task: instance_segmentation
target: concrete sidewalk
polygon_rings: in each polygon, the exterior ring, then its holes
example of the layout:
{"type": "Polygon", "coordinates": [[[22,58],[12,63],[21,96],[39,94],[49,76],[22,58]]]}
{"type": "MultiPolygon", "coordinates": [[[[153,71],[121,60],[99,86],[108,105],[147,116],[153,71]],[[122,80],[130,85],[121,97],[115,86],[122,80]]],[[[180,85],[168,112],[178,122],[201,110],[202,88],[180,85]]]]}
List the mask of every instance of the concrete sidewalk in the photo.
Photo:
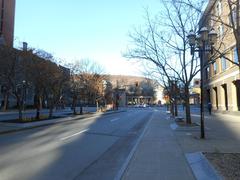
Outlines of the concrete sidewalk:
{"type": "Polygon", "coordinates": [[[155,112],[147,127],[144,135],[137,147],[135,152],[122,177],[123,180],[160,180],[173,180],[186,179],[188,180],[195,179],[191,170],[186,160],[185,155],[174,134],[170,126],[171,121],[167,120],[165,112],[155,112]]]}
{"type": "MultiPolygon", "coordinates": [[[[206,112],[205,117],[205,133],[206,139],[200,139],[200,127],[195,127],[191,128],[191,127],[186,128],[182,127],[178,127],[174,132],[177,139],[182,148],[185,153],[198,152],[196,151],[207,152],[224,152],[222,153],[240,152],[240,116],[225,114],[216,113],[209,116],[206,112]]],[[[196,114],[191,114],[192,122],[200,123],[200,115],[196,114]]]]}
{"type": "Polygon", "coordinates": [[[5,134],[13,132],[21,131],[35,128],[40,127],[52,125],[69,121],[80,120],[90,118],[95,118],[100,117],[103,115],[125,112],[124,110],[117,110],[119,111],[115,111],[101,112],[91,113],[80,115],[71,116],[60,118],[48,120],[39,121],[35,122],[25,123],[12,123],[0,122],[0,135],[3,134],[5,134]]]}
{"type": "MultiPolygon", "coordinates": [[[[178,142],[181,147],[182,151],[186,154],[195,155],[199,152],[206,153],[215,153],[219,154],[224,153],[240,153],[240,117],[235,115],[227,114],[215,113],[209,116],[207,112],[204,119],[205,123],[205,139],[200,139],[200,126],[194,127],[183,127],[179,126],[173,131],[178,142]]],[[[210,169],[203,166],[200,169],[199,166],[200,165],[197,161],[198,165],[194,163],[192,165],[193,171],[197,179],[205,180],[208,179],[212,180],[213,179],[223,179],[221,172],[215,170],[214,168],[215,174],[215,178],[206,178],[202,178],[202,175],[208,175],[208,177],[214,172],[207,171],[210,169]],[[201,173],[199,176],[199,169],[201,173]]],[[[192,122],[200,123],[200,114],[191,114],[192,122]]],[[[207,161],[207,158],[203,157],[206,161],[207,161]]],[[[196,161],[196,155],[195,158],[196,161]]]]}

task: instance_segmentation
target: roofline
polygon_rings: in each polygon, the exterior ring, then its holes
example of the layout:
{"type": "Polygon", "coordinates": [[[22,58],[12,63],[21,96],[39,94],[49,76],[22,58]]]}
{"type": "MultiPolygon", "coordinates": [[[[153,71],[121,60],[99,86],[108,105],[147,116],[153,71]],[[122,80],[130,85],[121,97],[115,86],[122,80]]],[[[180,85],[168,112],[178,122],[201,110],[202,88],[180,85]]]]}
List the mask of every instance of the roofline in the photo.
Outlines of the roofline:
{"type": "Polygon", "coordinates": [[[207,16],[208,16],[210,11],[211,11],[217,0],[209,0],[208,4],[201,18],[200,19],[198,25],[199,23],[199,27],[203,27],[201,26],[205,23],[207,16]]]}

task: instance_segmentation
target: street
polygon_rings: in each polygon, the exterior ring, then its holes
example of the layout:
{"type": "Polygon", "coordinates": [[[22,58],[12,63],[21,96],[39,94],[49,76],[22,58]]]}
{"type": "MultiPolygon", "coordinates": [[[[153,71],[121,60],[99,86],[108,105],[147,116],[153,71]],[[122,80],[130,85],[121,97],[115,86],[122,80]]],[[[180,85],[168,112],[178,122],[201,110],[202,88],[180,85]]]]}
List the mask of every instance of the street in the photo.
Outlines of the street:
{"type": "Polygon", "coordinates": [[[7,134],[0,136],[0,180],[29,179],[39,180],[56,179],[114,179],[118,173],[136,142],[144,127],[154,113],[155,109],[151,108],[144,108],[142,109],[129,109],[125,112],[122,112],[109,115],[104,115],[97,118],[96,117],[62,123],[53,126],[41,127],[25,131],[7,134]]]}

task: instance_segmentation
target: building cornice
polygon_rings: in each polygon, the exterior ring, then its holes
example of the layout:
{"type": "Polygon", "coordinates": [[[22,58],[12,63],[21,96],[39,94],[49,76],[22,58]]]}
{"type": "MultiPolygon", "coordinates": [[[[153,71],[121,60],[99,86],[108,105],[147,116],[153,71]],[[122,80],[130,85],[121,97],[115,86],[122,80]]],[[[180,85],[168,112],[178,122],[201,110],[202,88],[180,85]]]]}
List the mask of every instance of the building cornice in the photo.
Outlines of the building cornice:
{"type": "Polygon", "coordinates": [[[205,10],[204,11],[203,16],[202,14],[201,20],[200,18],[198,25],[199,23],[199,27],[201,27],[207,22],[205,22],[213,7],[217,1],[218,0],[209,0],[208,4],[205,10]]]}

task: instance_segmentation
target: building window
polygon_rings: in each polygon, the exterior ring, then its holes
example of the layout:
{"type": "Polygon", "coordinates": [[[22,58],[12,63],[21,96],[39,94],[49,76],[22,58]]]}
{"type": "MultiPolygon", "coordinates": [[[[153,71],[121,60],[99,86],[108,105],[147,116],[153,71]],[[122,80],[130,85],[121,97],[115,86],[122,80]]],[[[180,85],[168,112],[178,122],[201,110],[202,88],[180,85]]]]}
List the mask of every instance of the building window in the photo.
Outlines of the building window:
{"type": "Polygon", "coordinates": [[[221,25],[218,27],[219,37],[219,38],[223,38],[224,34],[224,27],[225,26],[221,25]]]}
{"type": "Polygon", "coordinates": [[[210,19],[210,27],[213,28],[214,26],[214,19],[210,19]]]}
{"type": "Polygon", "coordinates": [[[213,64],[213,73],[216,74],[217,74],[217,63],[215,61],[213,64]]]}
{"type": "Polygon", "coordinates": [[[222,71],[223,71],[227,69],[227,61],[225,57],[221,57],[221,61],[222,71]]]}
{"type": "Polygon", "coordinates": [[[237,48],[235,47],[233,51],[233,61],[236,63],[238,63],[238,57],[237,48]]]}
{"type": "Polygon", "coordinates": [[[221,0],[220,0],[217,2],[216,9],[216,15],[219,16],[222,14],[222,4],[221,0]]]}
{"type": "Polygon", "coordinates": [[[229,25],[232,26],[234,25],[235,29],[236,27],[236,18],[237,20],[236,13],[236,8],[235,6],[232,10],[233,22],[231,16],[231,11],[228,16],[229,25]]]}

